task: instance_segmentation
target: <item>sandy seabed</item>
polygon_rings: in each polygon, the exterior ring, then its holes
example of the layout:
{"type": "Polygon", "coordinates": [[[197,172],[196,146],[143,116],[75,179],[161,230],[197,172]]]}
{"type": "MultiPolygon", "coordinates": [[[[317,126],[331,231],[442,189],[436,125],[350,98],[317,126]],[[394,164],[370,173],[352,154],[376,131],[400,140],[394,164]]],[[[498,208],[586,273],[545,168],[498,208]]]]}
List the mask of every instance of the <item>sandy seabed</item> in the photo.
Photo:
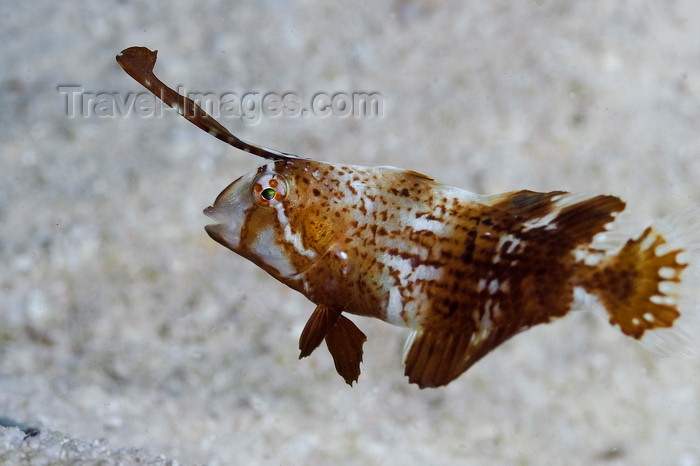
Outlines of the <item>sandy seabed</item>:
{"type": "Polygon", "coordinates": [[[368,336],[360,383],[350,389],[336,373],[325,348],[298,362],[297,338],[314,305],[206,237],[203,210],[229,182],[260,164],[259,158],[231,149],[168,111],[149,117],[115,107],[118,99],[144,91],[117,66],[114,56],[133,44],[160,50],[156,74],[172,85],[214,94],[295,93],[306,103],[317,93],[377,92],[382,98],[382,116],[262,116],[251,121],[229,115],[221,121],[243,138],[281,150],[332,162],[402,166],[472,191],[491,193],[520,189],[613,193],[629,200],[630,217],[642,223],[698,204],[700,191],[700,16],[693,0],[628,2],[494,1],[490,2],[380,1],[370,3],[305,1],[194,2],[178,1],[12,2],[0,3],[0,102],[0,418],[20,426],[0,428],[0,462],[7,464],[340,464],[518,464],[629,464],[700,465],[700,359],[660,358],[621,334],[595,313],[579,313],[515,337],[446,388],[424,391],[406,383],[400,353],[408,331],[365,319],[354,319],[368,336]],[[83,90],[83,102],[67,99],[66,86],[83,90]]]}

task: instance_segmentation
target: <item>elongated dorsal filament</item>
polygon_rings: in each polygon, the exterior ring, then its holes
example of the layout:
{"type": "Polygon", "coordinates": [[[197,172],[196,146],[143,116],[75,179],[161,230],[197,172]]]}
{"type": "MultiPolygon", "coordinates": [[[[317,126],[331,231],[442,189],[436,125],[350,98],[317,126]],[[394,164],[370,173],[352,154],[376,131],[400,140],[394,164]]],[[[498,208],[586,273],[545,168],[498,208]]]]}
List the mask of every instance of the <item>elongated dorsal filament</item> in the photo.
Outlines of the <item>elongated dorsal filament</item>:
{"type": "Polygon", "coordinates": [[[224,142],[236,148],[266,159],[277,160],[282,159],[299,158],[298,156],[249,143],[238,138],[203,110],[195,101],[178,93],[158,79],[153,72],[157,57],[157,51],[152,51],[144,47],[136,47],[126,48],[116,56],[116,60],[125,72],[173,109],[193,124],[224,142]]]}

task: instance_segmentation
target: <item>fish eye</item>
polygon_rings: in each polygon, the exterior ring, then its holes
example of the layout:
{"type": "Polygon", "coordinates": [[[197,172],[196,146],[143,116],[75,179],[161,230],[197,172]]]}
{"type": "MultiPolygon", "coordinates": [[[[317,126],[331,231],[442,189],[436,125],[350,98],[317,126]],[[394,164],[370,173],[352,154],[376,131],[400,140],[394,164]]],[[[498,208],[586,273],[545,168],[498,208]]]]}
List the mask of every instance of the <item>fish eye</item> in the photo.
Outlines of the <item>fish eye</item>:
{"type": "Polygon", "coordinates": [[[285,181],[279,174],[272,172],[267,172],[258,176],[254,183],[252,192],[254,199],[258,204],[266,206],[275,205],[283,200],[286,196],[287,189],[285,181]]]}

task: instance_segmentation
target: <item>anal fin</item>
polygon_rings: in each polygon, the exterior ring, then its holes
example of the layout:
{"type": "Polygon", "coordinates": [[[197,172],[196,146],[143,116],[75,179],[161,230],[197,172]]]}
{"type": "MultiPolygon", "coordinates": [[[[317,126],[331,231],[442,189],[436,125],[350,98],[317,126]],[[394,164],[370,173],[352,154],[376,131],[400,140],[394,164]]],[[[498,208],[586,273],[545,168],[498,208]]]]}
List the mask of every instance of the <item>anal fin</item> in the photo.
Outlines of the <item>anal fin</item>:
{"type": "Polygon", "coordinates": [[[417,384],[420,388],[435,387],[446,385],[465,371],[494,348],[515,334],[518,331],[504,333],[495,328],[490,331],[479,331],[475,333],[432,330],[418,330],[410,335],[404,351],[405,375],[409,377],[409,382],[417,384]]]}

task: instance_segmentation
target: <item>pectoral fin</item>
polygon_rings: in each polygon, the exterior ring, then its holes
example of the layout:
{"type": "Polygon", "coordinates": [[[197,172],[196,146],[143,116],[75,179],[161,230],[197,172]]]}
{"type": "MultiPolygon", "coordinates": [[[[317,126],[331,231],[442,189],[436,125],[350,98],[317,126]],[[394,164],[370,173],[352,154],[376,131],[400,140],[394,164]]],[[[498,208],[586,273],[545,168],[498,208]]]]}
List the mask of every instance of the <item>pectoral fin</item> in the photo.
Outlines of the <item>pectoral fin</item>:
{"type": "Polygon", "coordinates": [[[363,332],[350,320],[344,316],[340,315],[337,320],[334,326],[330,328],[325,338],[328,349],[333,358],[337,372],[344,378],[345,382],[351,386],[353,382],[357,381],[360,374],[360,365],[363,353],[362,347],[367,338],[363,332]]]}
{"type": "Polygon", "coordinates": [[[321,304],[319,304],[314,311],[307,322],[300,337],[299,344],[300,354],[299,359],[308,356],[319,346],[326,336],[331,328],[335,325],[341,315],[341,311],[336,311],[321,304]]]}

